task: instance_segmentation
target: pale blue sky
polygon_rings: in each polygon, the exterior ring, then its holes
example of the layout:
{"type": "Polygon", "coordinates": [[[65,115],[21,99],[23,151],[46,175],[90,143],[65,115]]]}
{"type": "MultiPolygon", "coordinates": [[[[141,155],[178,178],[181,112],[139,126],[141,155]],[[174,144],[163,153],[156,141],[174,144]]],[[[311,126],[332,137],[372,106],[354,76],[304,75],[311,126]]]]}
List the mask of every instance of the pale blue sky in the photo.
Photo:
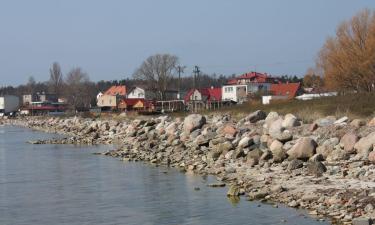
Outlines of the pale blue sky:
{"type": "Polygon", "coordinates": [[[169,53],[178,55],[182,64],[188,66],[185,74],[191,74],[194,65],[200,65],[203,72],[229,75],[234,73],[238,74],[254,70],[279,75],[285,74],[302,75],[308,67],[313,66],[315,57],[326,38],[334,33],[337,26],[343,19],[348,19],[360,10],[366,8],[375,9],[375,0],[157,0],[0,0],[0,85],[25,83],[31,74],[38,81],[48,80],[48,70],[53,61],[61,63],[64,73],[74,66],[81,66],[94,81],[124,78],[131,75],[144,59],[155,53],[169,53]]]}

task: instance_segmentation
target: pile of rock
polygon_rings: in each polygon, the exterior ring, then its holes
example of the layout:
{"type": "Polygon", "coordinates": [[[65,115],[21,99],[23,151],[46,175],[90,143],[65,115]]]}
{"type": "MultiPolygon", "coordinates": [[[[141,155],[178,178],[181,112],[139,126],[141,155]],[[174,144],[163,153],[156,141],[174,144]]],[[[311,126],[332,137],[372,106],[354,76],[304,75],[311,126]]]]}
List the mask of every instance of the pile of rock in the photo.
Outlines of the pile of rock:
{"type": "Polygon", "coordinates": [[[282,116],[275,112],[266,113],[262,111],[257,111],[236,122],[230,115],[221,115],[205,116],[193,113],[185,118],[173,118],[166,116],[128,121],[103,120],[75,118],[59,119],[60,118],[42,119],[35,118],[12,121],[14,124],[21,125],[44,131],[60,133],[75,137],[49,141],[40,141],[37,143],[79,143],[92,144],[115,143],[122,147],[103,154],[118,157],[125,161],[148,161],[152,163],[169,166],[196,173],[216,175],[220,181],[232,183],[228,195],[233,196],[246,193],[249,200],[258,199],[285,203],[292,207],[302,207],[310,210],[312,214],[323,217],[328,216],[338,221],[351,222],[354,218],[363,217],[375,218],[375,212],[371,206],[375,205],[375,164],[375,122],[366,123],[363,119],[350,121],[347,117],[340,118],[328,117],[320,119],[311,124],[305,124],[292,114],[282,116]]]}

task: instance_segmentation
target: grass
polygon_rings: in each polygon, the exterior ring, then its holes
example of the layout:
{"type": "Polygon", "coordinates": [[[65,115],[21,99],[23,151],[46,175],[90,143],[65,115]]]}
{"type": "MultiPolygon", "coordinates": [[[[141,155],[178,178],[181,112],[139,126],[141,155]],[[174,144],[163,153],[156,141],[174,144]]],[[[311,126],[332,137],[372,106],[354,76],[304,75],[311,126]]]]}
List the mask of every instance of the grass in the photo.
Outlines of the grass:
{"type": "MultiPolygon", "coordinates": [[[[333,116],[337,117],[347,116],[352,119],[357,118],[367,118],[375,116],[375,93],[364,93],[362,94],[350,94],[331,97],[324,97],[322,98],[304,101],[300,100],[280,101],[276,101],[268,105],[263,105],[258,101],[254,101],[246,103],[228,108],[224,108],[217,111],[219,113],[228,113],[237,118],[241,118],[251,112],[258,110],[263,110],[267,112],[274,111],[278,112],[280,114],[284,114],[291,113],[297,116],[306,122],[311,122],[319,118],[327,116],[333,116]]],[[[213,112],[206,111],[202,113],[208,114],[213,112]]]]}

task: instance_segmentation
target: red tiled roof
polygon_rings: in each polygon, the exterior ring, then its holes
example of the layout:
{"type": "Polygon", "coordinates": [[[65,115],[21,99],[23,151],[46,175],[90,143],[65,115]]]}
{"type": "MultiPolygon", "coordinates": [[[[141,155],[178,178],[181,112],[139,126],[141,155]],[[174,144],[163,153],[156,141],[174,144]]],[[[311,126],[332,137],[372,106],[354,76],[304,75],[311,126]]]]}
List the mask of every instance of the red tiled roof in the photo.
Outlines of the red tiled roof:
{"type": "Polygon", "coordinates": [[[104,95],[116,95],[125,96],[126,94],[126,86],[124,85],[117,86],[115,85],[111,87],[105,92],[104,91],[104,95]]]}
{"type": "Polygon", "coordinates": [[[270,91],[271,91],[273,95],[280,96],[288,96],[288,98],[294,98],[297,94],[298,91],[300,87],[300,83],[282,83],[278,84],[271,84],[271,86],[270,91]]]}
{"type": "Polygon", "coordinates": [[[273,82],[274,79],[266,73],[250,72],[248,73],[242,74],[241,76],[231,79],[226,83],[229,84],[236,84],[239,82],[237,81],[243,79],[250,80],[251,82],[258,83],[262,83],[273,82]]]}
{"type": "Polygon", "coordinates": [[[147,108],[152,106],[153,104],[153,102],[152,101],[148,101],[142,98],[134,98],[130,99],[121,99],[119,103],[119,108],[131,108],[139,102],[140,102],[144,105],[143,106],[147,108]]]}

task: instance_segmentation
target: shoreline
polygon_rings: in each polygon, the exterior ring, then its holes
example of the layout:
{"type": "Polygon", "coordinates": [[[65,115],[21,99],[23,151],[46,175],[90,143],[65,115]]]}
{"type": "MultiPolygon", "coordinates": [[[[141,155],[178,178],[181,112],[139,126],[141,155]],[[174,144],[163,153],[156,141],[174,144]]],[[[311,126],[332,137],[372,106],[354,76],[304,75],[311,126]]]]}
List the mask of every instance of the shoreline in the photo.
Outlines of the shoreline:
{"type": "Polygon", "coordinates": [[[173,119],[167,116],[152,118],[119,121],[111,120],[99,120],[76,118],[24,118],[13,120],[4,120],[0,123],[27,127],[40,131],[66,135],[70,138],[36,141],[31,144],[111,144],[122,145],[117,149],[102,154],[119,158],[126,161],[146,161],[154,164],[174,167],[183,171],[205,175],[214,175],[221,182],[230,184],[228,194],[232,196],[246,195],[249,200],[258,200],[285,204],[290,207],[305,209],[315,218],[330,218],[334,224],[352,224],[353,220],[364,220],[375,218],[375,167],[372,163],[372,135],[375,131],[375,126],[365,124],[364,121],[354,120],[349,124],[349,118],[323,118],[313,124],[304,124],[291,114],[281,116],[274,112],[267,114],[261,111],[257,111],[238,121],[233,120],[229,115],[218,115],[207,117],[195,114],[182,118],[173,119]]]}

